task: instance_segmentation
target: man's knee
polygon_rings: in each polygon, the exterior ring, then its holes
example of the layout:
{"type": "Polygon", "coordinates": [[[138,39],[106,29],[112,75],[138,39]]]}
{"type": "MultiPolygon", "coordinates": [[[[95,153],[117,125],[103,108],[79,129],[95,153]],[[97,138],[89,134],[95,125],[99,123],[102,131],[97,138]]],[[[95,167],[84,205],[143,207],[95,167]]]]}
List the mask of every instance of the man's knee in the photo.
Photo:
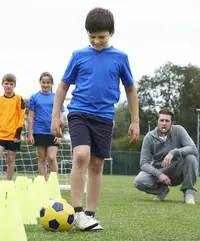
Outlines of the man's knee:
{"type": "Polygon", "coordinates": [[[134,187],[140,190],[144,190],[145,189],[144,180],[139,176],[141,175],[139,175],[135,177],[134,183],[134,187]]]}
{"type": "Polygon", "coordinates": [[[192,167],[196,169],[198,168],[198,162],[196,156],[192,155],[191,153],[190,155],[188,155],[184,157],[185,163],[187,163],[187,165],[192,167]]]}

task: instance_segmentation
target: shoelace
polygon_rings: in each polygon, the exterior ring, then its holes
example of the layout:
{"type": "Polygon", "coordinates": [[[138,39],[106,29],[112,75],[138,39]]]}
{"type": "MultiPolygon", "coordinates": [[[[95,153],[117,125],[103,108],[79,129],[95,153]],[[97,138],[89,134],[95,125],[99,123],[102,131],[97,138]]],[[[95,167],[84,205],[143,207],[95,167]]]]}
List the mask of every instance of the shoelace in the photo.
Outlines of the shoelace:
{"type": "Polygon", "coordinates": [[[83,214],[80,215],[81,217],[82,218],[86,221],[88,221],[93,218],[92,216],[88,216],[83,213],[83,214]]]}

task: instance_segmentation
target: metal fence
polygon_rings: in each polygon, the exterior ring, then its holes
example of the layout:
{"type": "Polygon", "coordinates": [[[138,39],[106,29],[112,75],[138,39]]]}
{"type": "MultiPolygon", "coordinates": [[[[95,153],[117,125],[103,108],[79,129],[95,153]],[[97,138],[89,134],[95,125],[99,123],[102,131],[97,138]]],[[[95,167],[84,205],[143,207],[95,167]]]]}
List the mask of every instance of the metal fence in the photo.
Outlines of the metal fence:
{"type": "Polygon", "coordinates": [[[105,159],[104,171],[102,172],[106,175],[136,175],[139,173],[140,169],[139,165],[140,159],[140,152],[136,152],[116,151],[112,151],[111,154],[111,158],[107,159],[105,159]]]}

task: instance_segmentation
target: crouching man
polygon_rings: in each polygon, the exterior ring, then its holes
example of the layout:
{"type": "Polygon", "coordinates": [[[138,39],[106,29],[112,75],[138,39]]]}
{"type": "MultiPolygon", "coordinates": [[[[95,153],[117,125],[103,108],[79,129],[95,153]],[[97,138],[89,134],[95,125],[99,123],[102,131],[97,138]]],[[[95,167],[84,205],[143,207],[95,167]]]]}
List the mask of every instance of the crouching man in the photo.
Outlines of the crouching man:
{"type": "Polygon", "coordinates": [[[198,165],[197,158],[197,149],[193,141],[185,129],[179,125],[173,125],[174,114],[166,108],[159,111],[157,118],[157,127],[146,135],[143,142],[141,153],[140,165],[141,171],[136,177],[134,182],[134,186],[141,191],[155,195],[154,201],[163,201],[170,191],[169,186],[176,186],[182,184],[180,189],[183,193],[184,201],[187,204],[195,204],[194,195],[196,191],[195,185],[197,176],[198,165]]]}

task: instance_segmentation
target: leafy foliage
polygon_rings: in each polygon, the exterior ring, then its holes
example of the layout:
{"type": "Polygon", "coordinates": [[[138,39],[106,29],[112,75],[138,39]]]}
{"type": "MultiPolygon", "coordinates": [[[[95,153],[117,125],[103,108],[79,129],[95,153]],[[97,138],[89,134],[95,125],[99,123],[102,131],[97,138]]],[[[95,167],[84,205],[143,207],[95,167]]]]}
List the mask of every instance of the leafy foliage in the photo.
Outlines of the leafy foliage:
{"type": "MultiPolygon", "coordinates": [[[[183,125],[192,137],[195,142],[197,129],[196,131],[197,116],[196,109],[200,107],[200,68],[190,64],[187,66],[181,66],[175,65],[170,62],[168,62],[154,71],[154,76],[142,76],[138,83],[137,90],[139,103],[140,117],[140,126],[141,134],[145,135],[149,128],[153,129],[156,125],[155,118],[158,110],[164,107],[171,109],[175,115],[175,123],[183,125]]],[[[124,102],[117,105],[115,112],[116,117],[115,122],[113,148],[121,150],[135,150],[139,147],[129,147],[128,143],[127,133],[130,122],[130,115],[127,102],[124,102]]]]}
{"type": "Polygon", "coordinates": [[[138,140],[136,140],[138,141],[132,144],[130,143],[130,139],[126,136],[122,137],[118,139],[115,139],[113,142],[113,146],[112,150],[114,151],[115,150],[132,151],[140,151],[142,143],[144,137],[142,134],[138,140]]]}

